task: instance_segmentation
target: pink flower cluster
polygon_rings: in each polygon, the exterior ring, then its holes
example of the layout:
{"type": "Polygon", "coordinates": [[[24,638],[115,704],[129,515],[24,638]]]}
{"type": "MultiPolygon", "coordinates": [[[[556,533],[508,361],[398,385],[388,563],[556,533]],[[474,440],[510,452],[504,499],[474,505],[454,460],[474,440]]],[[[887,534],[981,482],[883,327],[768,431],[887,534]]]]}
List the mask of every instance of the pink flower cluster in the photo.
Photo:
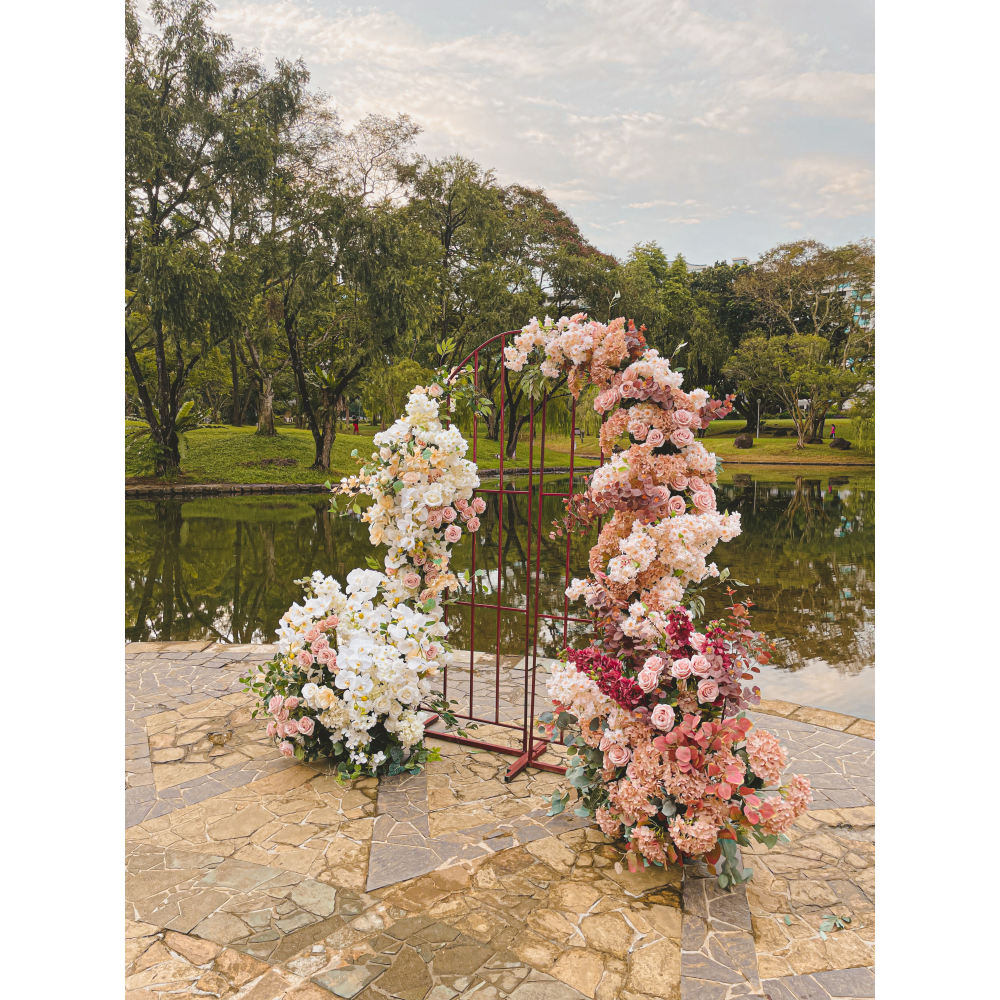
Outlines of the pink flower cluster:
{"type": "Polygon", "coordinates": [[[294,756],[294,744],[288,739],[299,734],[311,737],[315,728],[315,720],[308,716],[293,718],[290,714],[305,704],[296,696],[285,697],[275,694],[268,703],[268,712],[273,718],[267,723],[267,737],[280,737],[283,741],[278,748],[284,756],[294,756]]]}
{"type": "Polygon", "coordinates": [[[721,574],[707,558],[716,545],[740,534],[739,516],[719,513],[715,498],[716,461],[695,436],[732,409],[732,398],[712,401],[704,390],[682,391],[682,378],[658,352],[647,348],[642,330],[620,318],[606,325],[578,316],[528,324],[506,352],[505,366],[519,372],[533,355],[546,379],[564,373],[575,398],[587,383],[598,388],[594,409],[605,418],[599,435],[602,454],[612,456],[592,476],[585,493],[567,500],[567,515],[557,534],[605,521],[590,554],[591,578],[573,581],[566,594],[572,599],[584,597],[602,647],[567,651],[567,661],[554,667],[549,691],[558,707],[578,717],[584,745],[573,748],[592,783],[588,805],[606,835],[626,838],[634,857],[661,864],[684,855],[719,858],[719,838],[764,837],[784,831],[809,804],[809,779],[798,776],[775,797],[758,794],[780,781],[787,757],[771,733],[753,732],[741,709],[759,702],[759,688],[747,688],[774,645],[749,627],[747,605],[733,605],[729,619],[710,622],[703,633],[696,631],[685,602],[686,588],[721,574]],[[624,434],[629,438],[628,450],[613,453],[624,434]]]}

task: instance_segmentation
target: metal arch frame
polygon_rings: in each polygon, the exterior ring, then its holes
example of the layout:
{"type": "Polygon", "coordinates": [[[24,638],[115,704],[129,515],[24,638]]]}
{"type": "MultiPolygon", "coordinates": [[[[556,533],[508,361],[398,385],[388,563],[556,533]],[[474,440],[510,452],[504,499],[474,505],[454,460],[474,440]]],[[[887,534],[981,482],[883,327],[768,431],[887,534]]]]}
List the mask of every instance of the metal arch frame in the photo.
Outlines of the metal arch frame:
{"type": "MultiPolygon", "coordinates": [[[[516,756],[503,777],[507,783],[528,766],[560,774],[565,773],[566,767],[539,760],[552,742],[563,742],[536,735],[534,723],[539,623],[544,620],[562,622],[564,643],[570,622],[590,623],[589,619],[569,615],[569,600],[564,594],[562,614],[539,613],[541,562],[542,511],[545,497],[571,497],[575,464],[576,400],[572,402],[571,413],[569,493],[546,491],[544,481],[545,436],[548,392],[543,398],[539,444],[538,496],[537,511],[533,509],[534,487],[535,413],[529,402],[528,489],[504,489],[505,393],[501,380],[499,424],[500,454],[498,489],[477,488],[473,494],[498,494],[497,586],[495,602],[476,601],[475,576],[478,545],[476,533],[472,533],[472,584],[470,600],[454,602],[470,609],[470,644],[468,713],[454,712],[457,719],[521,731],[521,744],[519,748],[461,736],[456,733],[432,732],[435,737],[486,750],[516,756]],[[521,725],[500,721],[499,716],[500,692],[500,635],[501,615],[503,611],[524,615],[524,713],[521,725]],[[503,571],[503,530],[504,498],[509,495],[526,495],[528,528],[526,556],[526,600],[524,609],[502,605],[503,571]],[[494,698],[494,718],[478,717],[474,715],[476,614],[477,606],[496,611],[494,698]],[[532,573],[532,542],[535,546],[535,561],[532,573]]],[[[502,359],[508,337],[520,334],[520,329],[497,334],[472,351],[456,368],[461,371],[472,360],[475,387],[479,388],[479,352],[498,342],[502,359]]],[[[566,533],[564,588],[570,584],[570,549],[572,534],[566,533]]],[[[476,463],[478,452],[478,414],[473,413],[472,461],[476,463]]],[[[448,696],[448,665],[446,661],[443,679],[444,697],[448,696]]],[[[603,465],[603,451],[598,463],[603,465]]]]}

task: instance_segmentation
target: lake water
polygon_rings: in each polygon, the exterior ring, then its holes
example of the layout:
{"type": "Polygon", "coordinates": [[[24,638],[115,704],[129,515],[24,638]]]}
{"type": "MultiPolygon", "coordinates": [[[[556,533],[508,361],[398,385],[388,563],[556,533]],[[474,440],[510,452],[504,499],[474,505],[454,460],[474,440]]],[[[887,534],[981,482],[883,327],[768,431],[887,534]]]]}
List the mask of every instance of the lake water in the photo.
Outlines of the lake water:
{"type": "MultiPolygon", "coordinates": [[[[823,470],[802,468],[754,474],[725,472],[718,493],[720,508],[741,511],[743,535],[715,549],[714,560],[749,587],[739,592],[755,601],[754,625],[780,640],[780,656],[761,673],[762,695],[874,719],[874,474],[868,469],[832,478],[823,470]]],[[[126,639],[131,641],[205,639],[236,642],[271,642],[278,618],[301,594],[293,582],[317,569],[341,579],[373,553],[366,523],[330,513],[328,499],[321,494],[126,502],[126,639]]],[[[497,493],[483,493],[488,504],[476,542],[475,569],[485,569],[489,587],[476,589],[475,649],[523,654],[535,606],[527,607],[528,559],[538,575],[539,654],[554,655],[563,643],[562,625],[541,616],[562,613],[566,561],[566,544],[544,536],[541,549],[529,552],[528,495],[504,495],[502,517],[497,493]],[[503,610],[495,611],[498,587],[503,610]]],[[[453,645],[468,649],[473,611],[468,605],[449,608],[453,645]]],[[[574,536],[569,555],[569,575],[586,576],[587,554],[596,534],[574,536]]],[[[455,567],[472,569],[472,541],[466,534],[455,550],[455,567]]],[[[563,509],[559,496],[545,497],[541,520],[546,529],[563,509]]],[[[717,588],[709,594],[707,616],[718,615],[727,601],[717,588]]],[[[546,480],[546,491],[566,491],[568,480],[546,480]]],[[[570,624],[570,639],[585,632],[585,626],[570,624]]],[[[537,492],[533,498],[533,521],[537,518],[537,492]]]]}

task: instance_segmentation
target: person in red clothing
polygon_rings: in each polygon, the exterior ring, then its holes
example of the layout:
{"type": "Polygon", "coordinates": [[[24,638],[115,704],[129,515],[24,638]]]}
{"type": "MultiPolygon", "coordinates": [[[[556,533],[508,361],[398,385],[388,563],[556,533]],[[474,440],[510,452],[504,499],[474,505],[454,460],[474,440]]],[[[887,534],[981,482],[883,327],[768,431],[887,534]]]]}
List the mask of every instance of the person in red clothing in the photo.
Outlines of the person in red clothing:
{"type": "Polygon", "coordinates": [[[357,418],[353,418],[353,432],[355,435],[359,434],[359,423],[357,418]]]}
{"type": "Polygon", "coordinates": [[[835,438],[835,434],[836,430],[835,424],[831,424],[831,431],[830,438],[833,439],[835,438]]]}

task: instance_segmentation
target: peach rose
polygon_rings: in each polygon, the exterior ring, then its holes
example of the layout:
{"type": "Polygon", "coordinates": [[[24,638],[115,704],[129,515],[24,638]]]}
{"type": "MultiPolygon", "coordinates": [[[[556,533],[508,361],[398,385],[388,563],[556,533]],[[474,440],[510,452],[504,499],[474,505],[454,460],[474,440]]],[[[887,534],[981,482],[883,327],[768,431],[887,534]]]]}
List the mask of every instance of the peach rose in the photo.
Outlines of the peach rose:
{"type": "Polygon", "coordinates": [[[679,427],[670,434],[670,441],[679,448],[686,447],[694,443],[695,439],[693,432],[688,427],[679,427]]]}
{"type": "Polygon", "coordinates": [[[461,528],[456,525],[451,525],[445,529],[445,537],[446,541],[453,544],[459,541],[462,533],[461,528]]]}
{"type": "Polygon", "coordinates": [[[413,554],[412,559],[415,565],[420,566],[424,565],[426,562],[426,557],[420,552],[413,554]]]}
{"type": "Polygon", "coordinates": [[[315,624],[306,631],[303,636],[304,641],[312,643],[318,640],[322,634],[321,630],[318,624],[315,624]]]}
{"type": "Polygon", "coordinates": [[[454,521],[458,515],[453,507],[449,506],[442,509],[440,513],[444,521],[450,523],[454,521]]]}
{"type": "Polygon", "coordinates": [[[688,481],[688,486],[692,492],[699,492],[708,488],[704,480],[699,477],[691,477],[688,481]]]}
{"type": "Polygon", "coordinates": [[[646,442],[654,448],[661,446],[664,443],[665,437],[662,431],[658,428],[654,427],[649,432],[646,438],[646,442]]]}
{"type": "Polygon", "coordinates": [[[442,522],[442,515],[440,510],[433,510],[428,513],[426,524],[429,527],[433,529],[438,527],[442,522]]]}
{"type": "Polygon", "coordinates": [[[404,586],[409,589],[414,589],[418,587],[421,581],[419,574],[411,572],[405,575],[402,581],[404,586]]]}
{"type": "Polygon", "coordinates": [[[277,724],[272,720],[268,722],[266,733],[267,731],[267,736],[272,738],[276,735],[277,729],[277,724]]]}
{"type": "Polygon", "coordinates": [[[476,513],[479,514],[483,513],[486,509],[487,505],[484,499],[477,497],[472,502],[472,506],[476,513]]]}
{"type": "Polygon", "coordinates": [[[304,669],[311,667],[314,661],[313,655],[309,652],[305,650],[301,650],[297,655],[296,659],[299,666],[304,669]]]}
{"type": "Polygon", "coordinates": [[[468,520],[467,525],[469,531],[473,532],[477,531],[480,527],[480,521],[478,517],[473,516],[468,520]]]}
{"type": "Polygon", "coordinates": [[[692,499],[695,507],[702,511],[709,511],[715,509],[715,501],[714,492],[710,490],[704,490],[694,493],[692,499]]]}
{"type": "Polygon", "coordinates": [[[686,510],[686,504],[683,497],[678,495],[676,495],[671,497],[667,504],[667,508],[670,513],[677,514],[683,514],[686,510]]]}
{"type": "Polygon", "coordinates": [[[625,766],[630,760],[632,755],[630,750],[626,747],[619,745],[613,745],[605,754],[605,761],[617,768],[625,766]]]}
{"type": "Polygon", "coordinates": [[[679,409],[674,412],[673,416],[675,424],[679,427],[690,427],[696,420],[695,415],[689,410],[679,409]]]}
{"type": "Polygon", "coordinates": [[[287,757],[290,757],[294,755],[294,745],[286,740],[281,743],[279,747],[281,754],[287,757]]]}
{"type": "Polygon", "coordinates": [[[420,473],[413,471],[408,471],[403,474],[401,478],[404,483],[410,485],[418,483],[420,480],[420,473]]]}
{"type": "Polygon", "coordinates": [[[699,683],[697,692],[699,700],[703,702],[713,702],[719,697],[719,687],[716,681],[709,679],[705,679],[699,683]]]}
{"type": "Polygon", "coordinates": [[[469,505],[467,500],[460,498],[454,501],[454,505],[460,512],[466,510],[469,505]]]}
{"type": "Polygon", "coordinates": [[[655,689],[659,680],[659,675],[657,671],[644,667],[639,673],[636,679],[637,684],[644,692],[648,693],[655,689]]]}
{"type": "Polygon", "coordinates": [[[685,679],[691,676],[692,670],[691,660],[687,658],[682,658],[675,661],[671,667],[671,672],[672,676],[679,679],[685,679]]]}
{"type": "Polygon", "coordinates": [[[312,736],[315,727],[315,723],[313,719],[309,717],[304,717],[299,719],[297,724],[298,732],[306,736],[312,736]]]}
{"type": "Polygon", "coordinates": [[[687,477],[681,474],[676,474],[670,478],[670,484],[673,489],[677,491],[682,491],[688,487],[689,481],[687,477]]]}
{"type": "Polygon", "coordinates": [[[644,440],[647,438],[649,431],[648,425],[644,423],[640,423],[631,428],[630,431],[633,437],[640,441],[644,440]]]}
{"type": "Polygon", "coordinates": [[[270,700],[268,704],[268,713],[277,717],[283,706],[283,700],[282,696],[275,694],[270,700]]]}
{"type": "Polygon", "coordinates": [[[702,677],[706,677],[711,670],[711,665],[705,656],[699,654],[691,658],[690,663],[692,672],[696,675],[702,677]]]}
{"type": "Polygon", "coordinates": [[[651,724],[657,728],[668,731],[672,729],[675,723],[675,714],[672,706],[661,704],[655,707],[651,714],[651,724]]]}

